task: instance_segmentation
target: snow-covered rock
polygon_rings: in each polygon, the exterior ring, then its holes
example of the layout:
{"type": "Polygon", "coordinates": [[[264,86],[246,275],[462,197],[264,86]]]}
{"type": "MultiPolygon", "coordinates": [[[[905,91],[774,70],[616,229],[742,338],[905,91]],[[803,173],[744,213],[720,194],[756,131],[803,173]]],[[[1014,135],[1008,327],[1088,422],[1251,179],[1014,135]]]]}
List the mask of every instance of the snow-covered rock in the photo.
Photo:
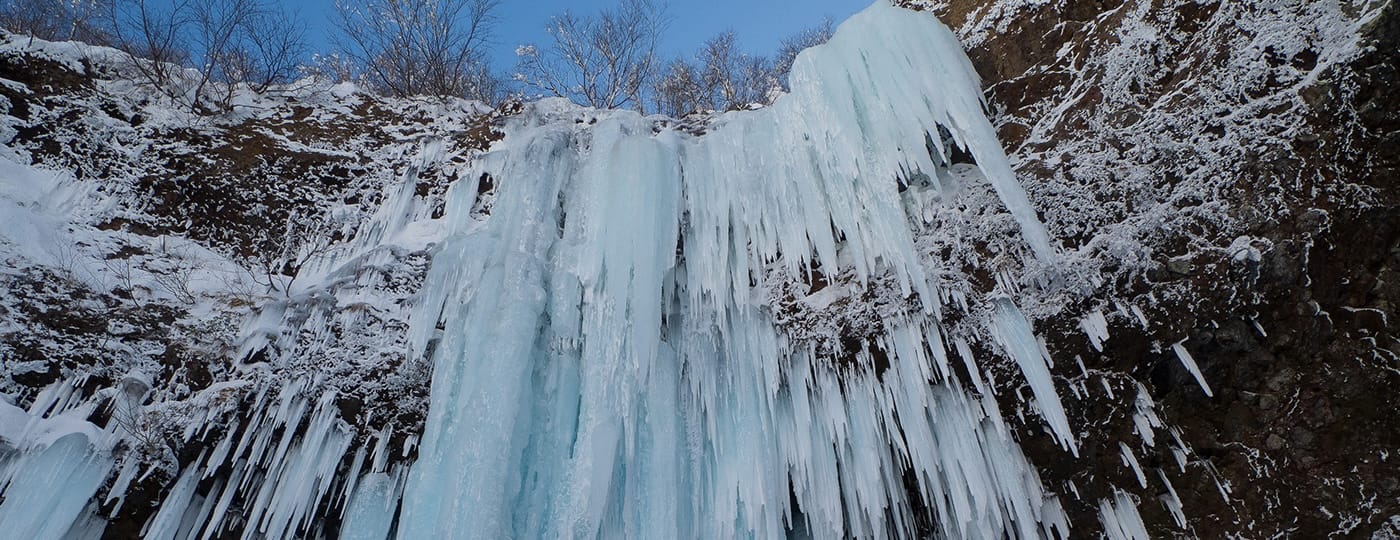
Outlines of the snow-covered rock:
{"type": "Polygon", "coordinates": [[[194,114],[126,77],[114,50],[7,37],[0,45],[0,418],[0,526],[34,537],[340,537],[739,536],[978,537],[1384,535],[1400,510],[1392,468],[1397,344],[1390,326],[1400,294],[1396,171],[1396,10],[1389,2],[932,1],[916,2],[953,26],[880,3],[844,26],[833,42],[798,59],[792,91],[771,107],[679,122],[547,101],[492,110],[460,100],[385,100],[346,85],[301,84],[239,99],[226,115],[194,114]],[[972,68],[985,80],[985,110],[972,68]]]}

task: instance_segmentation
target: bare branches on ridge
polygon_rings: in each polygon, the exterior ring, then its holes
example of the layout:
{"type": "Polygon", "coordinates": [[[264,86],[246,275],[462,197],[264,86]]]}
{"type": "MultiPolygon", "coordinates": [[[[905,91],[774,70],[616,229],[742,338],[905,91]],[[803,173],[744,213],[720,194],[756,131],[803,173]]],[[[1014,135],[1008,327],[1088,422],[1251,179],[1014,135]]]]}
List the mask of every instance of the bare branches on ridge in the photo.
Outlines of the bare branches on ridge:
{"type": "Polygon", "coordinates": [[[430,95],[467,97],[492,103],[501,92],[501,87],[487,66],[486,47],[492,33],[500,0],[373,0],[350,2],[338,0],[336,5],[339,16],[337,24],[342,33],[339,44],[361,69],[373,88],[394,96],[430,95]]]}

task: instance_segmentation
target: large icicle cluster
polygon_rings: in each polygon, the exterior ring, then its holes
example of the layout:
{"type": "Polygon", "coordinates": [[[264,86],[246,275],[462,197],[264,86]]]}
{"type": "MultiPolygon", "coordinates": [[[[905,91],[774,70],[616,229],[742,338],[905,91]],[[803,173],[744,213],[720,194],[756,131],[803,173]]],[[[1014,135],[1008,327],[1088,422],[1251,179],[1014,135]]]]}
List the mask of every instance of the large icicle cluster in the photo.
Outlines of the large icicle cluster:
{"type": "MultiPolygon", "coordinates": [[[[941,126],[969,151],[1021,228],[1026,247],[1043,260],[1055,256],[982,111],[978,82],[956,39],[939,23],[880,2],[843,24],[829,44],[802,53],[792,71],[793,92],[767,109],[723,115],[700,137],[672,130],[661,120],[623,112],[582,111],[554,100],[536,104],[511,127],[506,142],[483,158],[472,179],[489,173],[500,185],[490,217],[480,221],[466,218],[476,204],[476,185],[458,186],[448,209],[457,230],[435,258],[413,338],[419,351],[436,342],[430,412],[420,454],[407,479],[397,530],[400,538],[459,537],[781,537],[790,531],[831,538],[910,536],[915,506],[934,509],[941,534],[967,538],[1038,537],[1068,530],[1058,501],[1047,493],[1003,422],[991,394],[965,392],[949,367],[949,348],[972,367],[972,347],[940,329],[937,287],[920,263],[900,193],[901,178],[935,175],[948,167],[941,126]],[[884,324],[885,333],[856,354],[868,364],[879,348],[889,368],[842,373],[778,329],[758,283],[775,273],[800,281],[818,267],[829,275],[850,270],[859,285],[888,277],[919,304],[884,324]]],[[[1043,347],[1010,299],[1002,299],[988,329],[1024,370],[1048,424],[1067,449],[1076,445],[1046,369],[1043,347]]],[[[374,494],[363,506],[383,511],[359,519],[382,532],[394,511],[374,494]]],[[[384,479],[375,476],[361,493],[385,493],[384,479]]]]}

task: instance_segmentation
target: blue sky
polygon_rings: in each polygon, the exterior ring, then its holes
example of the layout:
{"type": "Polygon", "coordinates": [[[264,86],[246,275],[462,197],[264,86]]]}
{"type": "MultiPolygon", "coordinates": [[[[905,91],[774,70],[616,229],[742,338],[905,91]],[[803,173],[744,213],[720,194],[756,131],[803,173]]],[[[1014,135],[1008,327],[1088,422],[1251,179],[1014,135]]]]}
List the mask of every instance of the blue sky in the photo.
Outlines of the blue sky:
{"type": "MultiPolygon", "coordinates": [[[[688,55],[710,37],[727,29],[732,29],[745,49],[751,52],[771,55],[783,38],[800,30],[820,23],[823,18],[831,18],[836,24],[867,6],[872,0],[672,0],[667,8],[672,21],[663,42],[664,52],[669,56],[680,54],[688,55]]],[[[544,28],[550,16],[570,9],[577,14],[591,13],[613,5],[616,1],[578,0],[503,0],[492,56],[497,70],[507,72],[515,66],[515,45],[532,42],[542,44],[547,40],[544,28]]],[[[285,5],[299,12],[307,24],[313,52],[330,51],[334,16],[333,0],[285,0],[285,5]]]]}

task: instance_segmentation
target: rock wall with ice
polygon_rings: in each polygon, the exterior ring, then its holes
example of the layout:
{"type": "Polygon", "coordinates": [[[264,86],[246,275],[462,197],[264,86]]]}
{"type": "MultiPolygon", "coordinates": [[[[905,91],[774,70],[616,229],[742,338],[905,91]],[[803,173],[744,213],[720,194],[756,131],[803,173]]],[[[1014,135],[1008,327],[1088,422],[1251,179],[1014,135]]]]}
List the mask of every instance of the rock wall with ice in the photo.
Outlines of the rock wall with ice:
{"type": "Polygon", "coordinates": [[[240,93],[236,112],[211,116],[193,114],[130,79],[124,59],[110,49],[0,35],[0,279],[0,524],[29,538],[106,537],[298,537],[336,534],[360,475],[394,476],[411,459],[426,409],[428,365],[409,361],[405,338],[412,304],[427,269],[430,247],[441,237],[442,195],[474,151],[496,136],[489,119],[500,112],[463,100],[393,100],[377,98],[353,87],[309,81],[263,94],[240,93]],[[53,507],[52,518],[31,511],[40,503],[53,507]],[[67,476],[34,473],[55,468],[73,472],[67,476]],[[52,448],[68,432],[82,435],[52,448]]]}
{"type": "Polygon", "coordinates": [[[682,121],[539,102],[507,122],[470,102],[378,99],[341,84],[239,99],[244,105],[228,116],[191,115],[130,82],[110,49],[0,37],[0,292],[0,528],[38,538],[668,536],[923,537],[1154,536],[1300,530],[1318,537],[1396,527],[1390,432],[1395,370],[1385,371],[1394,284],[1395,192],[1384,170],[1389,60],[1361,38],[1393,26],[1395,7],[1362,0],[1337,3],[940,0],[923,3],[953,24],[988,83],[989,107],[955,38],[932,19],[879,4],[847,23],[832,44],[802,55],[793,92],[771,108],[682,121]]]}
{"type": "Polygon", "coordinates": [[[1160,0],[904,0],[931,11],[955,30],[985,81],[994,123],[1045,224],[1062,243],[1058,288],[1028,289],[1016,298],[1055,358],[1051,373],[1068,384],[1065,413],[1080,434],[1081,457],[1072,461],[1046,451],[1060,442],[1035,424],[1012,429],[1039,467],[1046,486],[1059,486],[1077,533],[1095,528],[1103,501],[1120,501],[1119,491],[1131,494],[1150,535],[1326,537],[1394,534],[1389,517],[1400,513],[1400,497],[1387,469],[1397,427],[1369,396],[1396,383],[1397,329],[1369,316],[1400,298],[1393,275],[1400,192],[1393,181],[1400,155],[1389,142],[1400,128],[1400,113],[1389,89],[1397,85],[1400,5],[1366,0],[1303,2],[1160,0]]]}

